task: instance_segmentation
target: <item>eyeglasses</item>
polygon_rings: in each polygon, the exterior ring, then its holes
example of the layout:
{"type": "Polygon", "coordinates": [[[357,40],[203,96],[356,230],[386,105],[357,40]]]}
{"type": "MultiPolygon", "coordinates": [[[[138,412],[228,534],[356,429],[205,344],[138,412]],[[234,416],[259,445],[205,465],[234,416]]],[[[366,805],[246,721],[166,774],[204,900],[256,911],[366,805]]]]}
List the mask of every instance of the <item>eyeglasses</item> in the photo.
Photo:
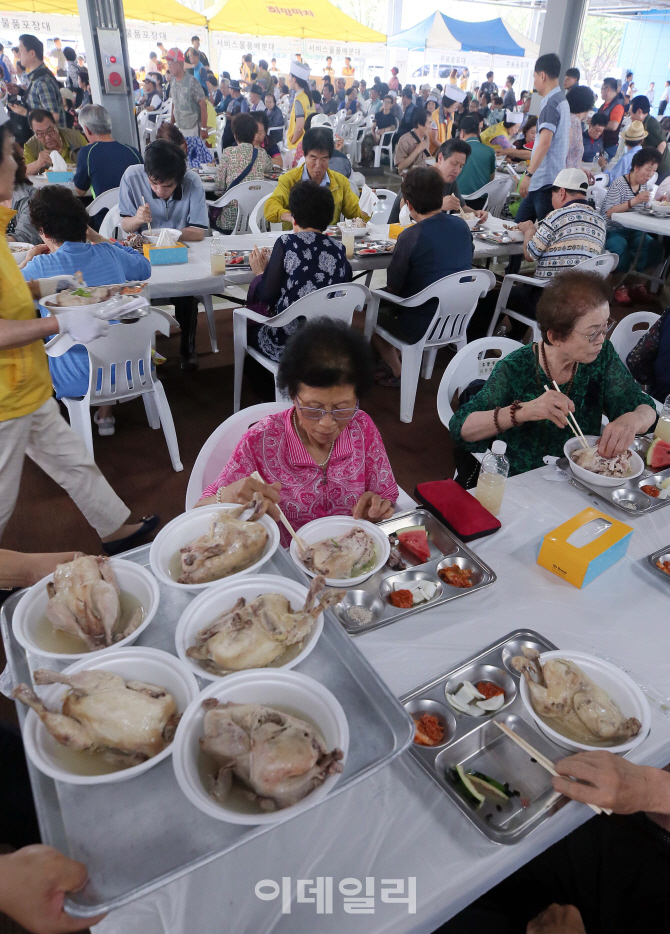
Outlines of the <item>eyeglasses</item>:
{"type": "Polygon", "coordinates": [[[38,131],[34,131],[34,135],[39,139],[43,139],[49,136],[58,135],[58,132],[55,125],[46,130],[38,131]]]}
{"type": "Polygon", "coordinates": [[[354,417],[359,408],[358,401],[355,408],[328,410],[317,408],[303,406],[296,402],[295,406],[307,420],[320,420],[329,415],[333,417],[336,421],[344,421],[349,420],[354,417]]]}
{"type": "Polygon", "coordinates": [[[610,318],[607,323],[606,326],[588,334],[585,333],[573,328],[572,330],[576,333],[585,338],[591,343],[595,343],[598,339],[600,337],[606,338],[608,333],[616,323],[615,319],[610,318]]]}

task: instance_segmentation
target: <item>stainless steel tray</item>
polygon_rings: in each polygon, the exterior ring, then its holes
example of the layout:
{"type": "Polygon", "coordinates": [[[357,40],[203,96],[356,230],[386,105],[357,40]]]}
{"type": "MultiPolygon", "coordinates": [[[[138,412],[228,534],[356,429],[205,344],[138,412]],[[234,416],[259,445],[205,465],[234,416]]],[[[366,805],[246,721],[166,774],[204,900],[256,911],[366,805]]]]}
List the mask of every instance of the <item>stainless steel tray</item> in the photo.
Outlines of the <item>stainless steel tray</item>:
{"type": "Polygon", "coordinates": [[[496,575],[481,559],[456,537],[428,510],[418,508],[394,516],[378,525],[387,535],[413,525],[425,525],[428,534],[431,556],[428,562],[420,563],[405,551],[401,553],[408,569],[398,572],[386,565],[367,580],[348,591],[346,597],[331,610],[350,635],[360,635],[455,599],[476,593],[496,581],[496,575]],[[428,602],[406,609],[395,608],[387,599],[388,593],[395,579],[430,579],[439,584],[441,592],[428,602]],[[442,581],[437,574],[437,570],[444,565],[454,563],[472,570],[473,587],[469,588],[456,588],[442,581]],[[369,623],[358,624],[347,612],[354,605],[368,608],[374,615],[369,623]]]}
{"type": "MultiPolygon", "coordinates": [[[[90,917],[122,906],[273,829],[269,826],[248,827],[212,820],[189,803],[179,789],[169,757],[146,773],[125,782],[85,787],[53,781],[27,762],[43,841],[87,865],[90,880],[84,889],[66,898],[66,911],[77,917],[90,917]]],[[[323,632],[314,650],[296,669],[317,680],[333,692],[344,708],[349,723],[350,745],[344,771],[331,796],[337,795],[385,766],[412,742],[414,726],[402,706],[334,619],[326,619],[323,632]]],[[[159,648],[175,655],[174,634],[178,618],[193,597],[161,585],[161,603],[153,623],[140,635],[137,644],[159,648]]],[[[27,654],[13,637],[10,621],[21,594],[13,595],[3,604],[0,622],[12,682],[31,682],[31,671],[45,664],[38,656],[27,654]]],[[[307,579],[281,548],[260,571],[307,583],[307,579]]],[[[121,555],[126,559],[148,567],[149,545],[121,555]]],[[[27,713],[25,705],[16,704],[22,727],[27,713]]]]}
{"type": "Polygon", "coordinates": [[[511,667],[511,658],[521,653],[522,644],[543,652],[558,648],[538,633],[530,630],[516,630],[462,663],[403,695],[400,699],[410,714],[430,713],[439,718],[445,730],[445,742],[438,747],[425,747],[412,743],[410,752],[422,767],[475,826],[494,843],[516,844],[569,800],[553,790],[550,774],[495,726],[495,721],[503,722],[553,762],[565,758],[569,753],[545,737],[528,717],[519,692],[519,674],[511,667]],[[463,680],[493,680],[506,690],[506,704],[499,712],[479,718],[455,711],[444,698],[446,685],[453,692],[463,680]],[[497,805],[487,799],[477,810],[462,797],[449,776],[458,765],[479,771],[519,792],[509,803],[497,805]]]}
{"type": "Polygon", "coordinates": [[[647,560],[651,568],[658,574],[670,585],[670,574],[660,569],[656,563],[659,559],[670,561],[670,544],[647,556],[647,560]]]}
{"type": "MultiPolygon", "coordinates": [[[[556,466],[566,472],[572,485],[586,493],[597,497],[631,518],[642,515],[647,515],[670,505],[670,496],[663,500],[649,496],[641,491],[640,487],[646,484],[659,485],[660,481],[670,477],[670,468],[655,473],[645,467],[641,476],[625,481],[618,487],[601,487],[587,483],[573,474],[570,468],[567,458],[563,457],[557,461],[556,466]],[[629,502],[630,506],[621,505],[629,502]]],[[[634,447],[643,458],[649,446],[648,439],[638,439],[634,447]]]]}

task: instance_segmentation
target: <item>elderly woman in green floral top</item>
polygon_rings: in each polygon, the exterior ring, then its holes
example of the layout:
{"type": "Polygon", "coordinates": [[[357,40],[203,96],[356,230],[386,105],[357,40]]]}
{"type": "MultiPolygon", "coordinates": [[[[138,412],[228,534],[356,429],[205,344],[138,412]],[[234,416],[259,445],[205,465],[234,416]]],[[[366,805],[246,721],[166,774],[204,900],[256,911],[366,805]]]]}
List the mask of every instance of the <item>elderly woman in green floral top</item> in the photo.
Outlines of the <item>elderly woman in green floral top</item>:
{"type": "MultiPolygon", "coordinates": [[[[258,123],[250,114],[240,113],[232,119],[232,129],[237,145],[227,147],[223,151],[217,172],[216,192],[219,196],[237,184],[262,179],[266,173],[272,173],[272,164],[271,159],[263,148],[256,148],[253,144],[258,128],[258,123]]],[[[235,226],[238,207],[237,202],[233,201],[223,209],[215,224],[218,229],[231,232],[235,226]]]]}
{"type": "Polygon", "coordinates": [[[470,452],[485,452],[496,437],[506,440],[511,476],[542,466],[544,455],[562,456],[565,442],[573,436],[566,416],[572,411],[584,433],[600,436],[599,451],[605,457],[615,456],[628,448],[637,434],[646,432],[655,422],[656,412],[652,399],[639,388],[609,341],[605,339],[609,324],[609,289],[596,273],[568,271],[558,276],[546,287],[537,307],[537,319],[542,335],[541,342],[520,348],[497,363],[484,387],[452,416],[449,428],[455,444],[470,452]],[[609,422],[601,434],[602,414],[608,416],[609,422]],[[560,386],[560,393],[551,388],[553,379],[560,386]]]}

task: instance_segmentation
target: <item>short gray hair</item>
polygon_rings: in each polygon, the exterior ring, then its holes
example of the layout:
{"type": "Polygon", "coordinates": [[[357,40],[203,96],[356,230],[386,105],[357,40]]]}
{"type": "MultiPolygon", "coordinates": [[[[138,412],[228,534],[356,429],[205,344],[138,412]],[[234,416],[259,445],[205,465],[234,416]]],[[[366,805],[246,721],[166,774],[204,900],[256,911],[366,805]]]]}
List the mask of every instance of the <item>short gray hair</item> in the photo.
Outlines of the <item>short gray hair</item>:
{"type": "Polygon", "coordinates": [[[80,109],[79,116],[79,122],[83,128],[87,129],[91,133],[97,135],[106,135],[112,133],[112,122],[108,111],[103,106],[94,104],[87,104],[80,109]]]}

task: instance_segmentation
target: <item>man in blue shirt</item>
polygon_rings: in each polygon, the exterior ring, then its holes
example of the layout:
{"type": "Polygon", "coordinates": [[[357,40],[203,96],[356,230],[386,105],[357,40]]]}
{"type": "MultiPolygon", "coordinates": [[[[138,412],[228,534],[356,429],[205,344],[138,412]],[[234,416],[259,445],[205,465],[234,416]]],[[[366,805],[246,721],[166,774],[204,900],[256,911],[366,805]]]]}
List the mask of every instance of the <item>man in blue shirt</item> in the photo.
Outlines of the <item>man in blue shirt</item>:
{"type": "MultiPolygon", "coordinates": [[[[121,180],[119,195],[119,207],[122,229],[127,232],[142,231],[149,223],[154,231],[163,227],[180,229],[182,241],[200,241],[209,227],[209,221],[204,188],[196,172],[187,171],[186,153],[173,143],[158,138],[145,149],[145,166],[129,166],[121,180]]],[[[181,327],[181,366],[185,371],[198,368],[198,359],[194,349],[197,323],[197,300],[190,296],[170,299],[175,308],[175,316],[181,327]]]]}
{"type": "Polygon", "coordinates": [[[196,49],[192,48],[189,52],[190,63],[194,66],[192,72],[195,78],[199,81],[205,92],[208,96],[209,91],[207,84],[207,71],[200,60],[200,54],[196,49]]]}
{"type": "Polygon", "coordinates": [[[523,198],[517,214],[517,222],[527,220],[542,220],[552,209],[552,187],[555,177],[565,168],[569,144],[570,118],[569,106],[559,84],[561,65],[559,58],[553,53],[548,53],[537,58],[534,70],[534,87],[543,99],[537,123],[537,135],[528,169],[520,184],[519,191],[523,198]]]}
{"type": "Polygon", "coordinates": [[[113,188],[118,188],[125,170],[131,165],[142,165],[142,159],[138,150],[133,147],[115,141],[112,136],[112,122],[108,112],[103,106],[90,104],[81,108],[79,115],[79,123],[89,144],[79,150],[75,175],[73,180],[76,192],[80,197],[90,192],[95,197],[113,188]]]}
{"type": "Polygon", "coordinates": [[[645,140],[648,135],[641,121],[635,120],[626,129],[622,135],[625,142],[626,150],[623,155],[607,173],[610,185],[617,178],[628,173],[631,169],[634,155],[642,149],[645,140]]]}
{"type": "Polygon", "coordinates": [[[583,137],[584,148],[583,159],[584,162],[598,162],[603,166],[608,162],[604,155],[603,134],[606,127],[609,121],[607,116],[603,113],[598,111],[591,117],[591,121],[583,137]]]}

